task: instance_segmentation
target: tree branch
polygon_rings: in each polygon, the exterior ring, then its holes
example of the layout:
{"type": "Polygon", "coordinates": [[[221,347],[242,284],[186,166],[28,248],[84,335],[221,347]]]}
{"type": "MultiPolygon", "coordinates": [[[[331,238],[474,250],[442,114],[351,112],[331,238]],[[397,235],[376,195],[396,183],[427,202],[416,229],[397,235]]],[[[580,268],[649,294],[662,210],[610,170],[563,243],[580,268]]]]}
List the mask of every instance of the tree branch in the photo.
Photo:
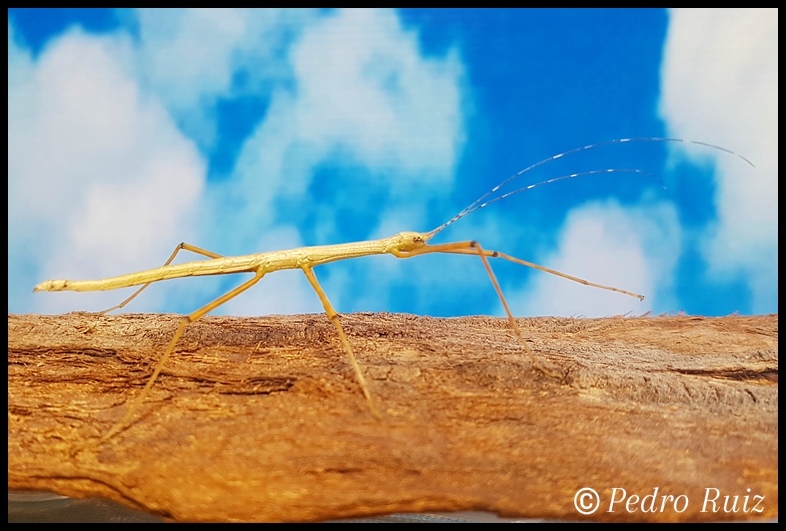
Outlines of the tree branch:
{"type": "Polygon", "coordinates": [[[74,447],[107,432],[123,415],[127,402],[141,390],[175,329],[178,316],[133,314],[114,316],[72,314],[60,316],[9,315],[8,386],[8,489],[45,489],[76,497],[103,496],[174,520],[219,521],[236,520],[309,521],[398,512],[484,510],[510,516],[567,519],[654,521],[764,519],[778,516],[778,316],[706,318],[688,317],[581,319],[518,319],[529,347],[544,370],[534,369],[525,349],[502,319],[482,317],[443,319],[394,314],[353,314],[340,316],[383,418],[377,420],[369,411],[334,328],[323,314],[252,318],[207,317],[189,326],[133,423],[105,445],[72,455],[74,447]],[[584,516],[574,507],[574,494],[585,486],[597,490],[603,504],[594,514],[584,516]],[[655,493],[656,512],[628,512],[624,503],[608,506],[623,493],[642,497],[655,493]],[[690,503],[680,513],[661,496],[686,496],[690,503]],[[737,512],[723,512],[724,495],[739,496],[737,512]],[[709,489],[717,489],[716,512],[703,503],[709,489]],[[753,495],[764,496],[759,512],[753,511],[753,495]],[[741,509],[744,495],[750,496],[745,513],[741,509]]]}

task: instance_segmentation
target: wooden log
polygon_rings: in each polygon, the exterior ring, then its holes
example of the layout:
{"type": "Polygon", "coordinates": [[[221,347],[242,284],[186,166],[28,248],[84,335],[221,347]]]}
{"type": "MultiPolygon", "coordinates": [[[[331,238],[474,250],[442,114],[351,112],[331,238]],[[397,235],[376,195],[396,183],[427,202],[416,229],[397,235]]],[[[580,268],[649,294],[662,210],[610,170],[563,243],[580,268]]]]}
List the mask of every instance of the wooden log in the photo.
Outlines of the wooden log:
{"type": "Polygon", "coordinates": [[[778,513],[778,315],[712,318],[686,316],[589,319],[543,318],[518,320],[530,348],[548,374],[533,367],[525,349],[504,319],[484,317],[442,319],[394,314],[348,314],[341,317],[383,418],[371,415],[332,325],[323,314],[251,318],[207,317],[189,326],[132,425],[101,447],[71,455],[74,446],[104,434],[123,416],[127,402],[141,390],[174,331],[180,316],[137,314],[98,317],[82,313],[57,316],[9,315],[8,372],[8,488],[48,490],[75,497],[101,496],[178,521],[313,521],[399,512],[482,510],[508,516],[599,521],[719,521],[775,518],[778,513]],[[573,498],[581,488],[594,488],[601,500],[596,512],[584,515],[577,510],[573,498]]]}

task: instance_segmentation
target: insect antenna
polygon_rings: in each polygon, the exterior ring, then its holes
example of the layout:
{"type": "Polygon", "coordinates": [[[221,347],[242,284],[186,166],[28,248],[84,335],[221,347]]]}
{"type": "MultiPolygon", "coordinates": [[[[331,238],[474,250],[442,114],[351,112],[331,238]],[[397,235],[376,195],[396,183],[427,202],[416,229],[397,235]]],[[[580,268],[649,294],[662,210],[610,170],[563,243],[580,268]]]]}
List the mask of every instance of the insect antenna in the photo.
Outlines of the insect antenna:
{"type": "Polygon", "coordinates": [[[646,137],[638,137],[609,140],[572,149],[547,158],[533,164],[512,175],[481,196],[445,223],[428,233],[432,237],[459,219],[491,204],[516,194],[541,186],[564,180],[605,173],[635,173],[648,176],[656,181],[666,190],[665,185],[652,173],[639,169],[609,169],[593,170],[565,175],[522,187],[484,202],[484,200],[515,179],[536,168],[569,155],[607,145],[634,142],[669,142],[693,144],[719,150],[738,157],[755,169],[755,166],[750,160],[736,152],[720,146],[700,141],[672,138],[646,137]]]}

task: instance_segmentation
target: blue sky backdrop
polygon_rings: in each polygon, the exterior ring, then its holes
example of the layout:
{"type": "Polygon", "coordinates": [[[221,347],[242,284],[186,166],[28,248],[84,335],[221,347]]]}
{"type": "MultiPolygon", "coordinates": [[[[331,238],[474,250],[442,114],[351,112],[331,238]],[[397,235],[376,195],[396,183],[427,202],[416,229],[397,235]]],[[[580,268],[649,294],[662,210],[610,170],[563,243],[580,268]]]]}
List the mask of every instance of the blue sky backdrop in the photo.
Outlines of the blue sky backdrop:
{"type": "MultiPolygon", "coordinates": [[[[678,137],[718,144],[752,159],[755,170],[736,157],[708,148],[647,142],[599,147],[545,165],[513,181],[511,189],[566,174],[609,168],[638,168],[656,175],[668,188],[643,175],[623,172],[572,179],[522,193],[463,218],[441,233],[432,243],[467,240],[586,279],[644,294],[645,301],[586,287],[498,259],[492,264],[515,315],[600,316],[679,312],[703,315],[777,313],[778,31],[777,10],[280,10],[9,10],[8,21],[9,312],[55,313],[112,307],[131,292],[32,293],[32,286],[49,278],[100,279],[159,266],[182,240],[227,256],[378,238],[404,230],[427,231],[439,226],[494,185],[534,162],[579,146],[622,137],[678,137]]],[[[390,311],[442,316],[504,314],[479,258],[433,255],[404,260],[382,255],[317,267],[317,275],[338,312],[390,311]]],[[[277,272],[214,312],[240,316],[323,311],[302,272],[277,272]]],[[[177,280],[153,285],[126,310],[189,313],[242,282],[242,275],[177,280]]],[[[201,258],[184,252],[180,261],[201,258]]]]}

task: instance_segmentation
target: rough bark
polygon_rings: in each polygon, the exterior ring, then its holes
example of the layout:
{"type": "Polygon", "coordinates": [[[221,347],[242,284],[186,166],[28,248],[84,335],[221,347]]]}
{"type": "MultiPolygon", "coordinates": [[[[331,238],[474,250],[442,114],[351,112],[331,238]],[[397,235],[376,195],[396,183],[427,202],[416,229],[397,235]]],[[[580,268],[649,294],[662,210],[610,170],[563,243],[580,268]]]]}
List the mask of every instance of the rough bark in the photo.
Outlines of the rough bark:
{"type": "Polygon", "coordinates": [[[398,512],[483,510],[510,516],[565,519],[656,521],[765,519],[778,516],[778,316],[706,318],[688,316],[590,319],[540,318],[517,321],[542,370],[534,369],[526,350],[504,319],[480,317],[442,319],[392,314],[341,315],[382,419],[371,416],[335,330],[323,314],[253,318],[208,317],[190,325],[131,426],[102,446],[72,455],[75,446],[106,433],[124,414],[127,401],[139,392],[174,331],[179,315],[62,316],[10,315],[8,362],[8,489],[43,489],[77,497],[102,496],[176,520],[203,521],[245,520],[309,521],[398,512]],[[576,510],[573,496],[582,487],[593,487],[601,497],[601,508],[586,517],[576,510]],[[640,496],[635,513],[610,500],[623,494],[640,496]],[[654,494],[654,512],[642,511],[642,497],[654,494]]]}

